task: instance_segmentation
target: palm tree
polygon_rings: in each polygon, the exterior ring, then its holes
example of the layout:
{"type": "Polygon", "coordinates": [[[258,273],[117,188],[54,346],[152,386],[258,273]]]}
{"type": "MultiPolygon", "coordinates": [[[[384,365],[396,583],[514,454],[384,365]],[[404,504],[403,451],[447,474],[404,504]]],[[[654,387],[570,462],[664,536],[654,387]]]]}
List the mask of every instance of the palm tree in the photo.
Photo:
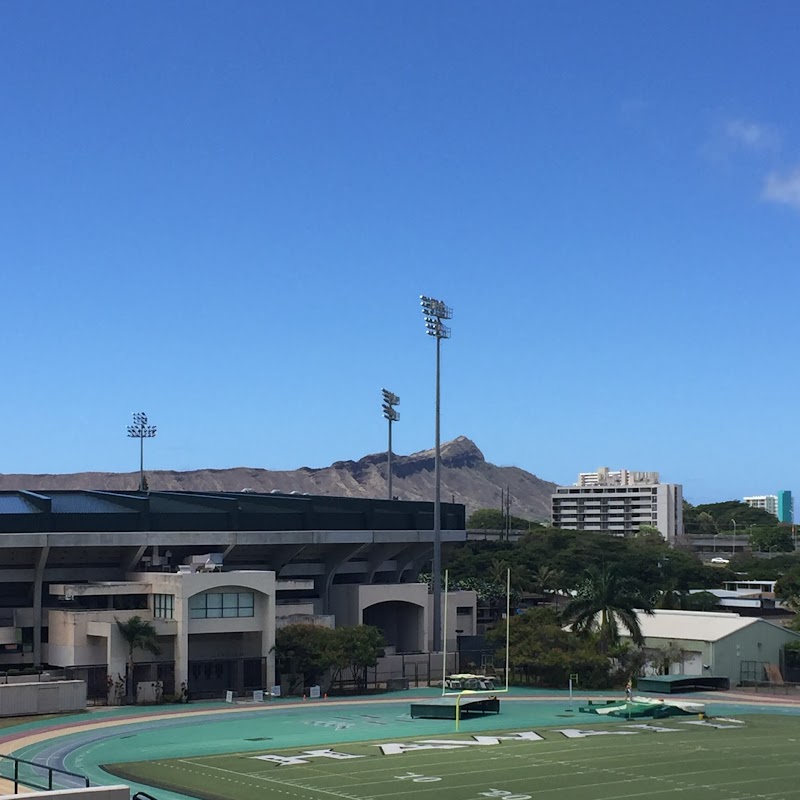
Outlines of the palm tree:
{"type": "Polygon", "coordinates": [[[560,599],[562,592],[566,592],[570,588],[568,584],[564,570],[558,569],[553,569],[550,579],[550,585],[553,592],[556,607],[558,608],[560,599]]]}
{"type": "Polygon", "coordinates": [[[126,694],[128,698],[133,698],[134,651],[138,649],[145,650],[155,655],[160,654],[160,648],[157,643],[157,632],[154,626],[137,615],[124,622],[116,618],[116,623],[119,631],[128,646],[128,657],[126,685],[127,689],[126,694]]]}
{"type": "Polygon", "coordinates": [[[500,586],[505,587],[507,580],[507,575],[508,565],[499,559],[495,558],[490,563],[488,575],[490,581],[500,586]]]}
{"type": "Polygon", "coordinates": [[[554,571],[552,568],[542,564],[538,569],[534,576],[534,585],[537,593],[544,595],[549,591],[555,588],[553,584],[554,582],[554,571]]]}
{"type": "Polygon", "coordinates": [[[570,620],[576,632],[584,632],[599,628],[599,638],[598,647],[601,653],[607,652],[610,646],[617,644],[620,638],[620,622],[624,625],[634,643],[641,646],[644,642],[637,614],[637,608],[647,614],[652,614],[652,604],[638,593],[632,590],[621,581],[613,568],[599,568],[587,569],[585,581],[578,587],[576,596],[568,602],[564,609],[564,617],[570,620]]]}

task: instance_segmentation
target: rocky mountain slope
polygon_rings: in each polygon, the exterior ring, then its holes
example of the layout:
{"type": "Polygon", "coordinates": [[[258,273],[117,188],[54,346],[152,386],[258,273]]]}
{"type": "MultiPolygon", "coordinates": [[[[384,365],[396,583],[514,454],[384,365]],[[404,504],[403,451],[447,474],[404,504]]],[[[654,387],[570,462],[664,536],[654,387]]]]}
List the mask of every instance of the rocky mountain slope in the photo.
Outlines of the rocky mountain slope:
{"type": "MultiPolygon", "coordinates": [[[[277,471],[241,467],[221,470],[207,469],[191,471],[147,471],[148,486],[153,490],[222,491],[240,491],[248,488],[260,493],[273,490],[335,496],[368,497],[385,497],[387,492],[386,471],[386,452],[366,456],[356,461],[339,461],[328,467],[314,469],[305,467],[289,471],[277,471]]],[[[487,462],[483,454],[470,439],[461,436],[442,445],[442,500],[466,504],[468,514],[479,508],[501,508],[501,490],[511,488],[511,514],[530,519],[547,519],[550,514],[550,495],[555,486],[518,467],[501,467],[487,462]]],[[[135,490],[138,486],[139,473],[86,472],[54,475],[0,474],[0,490],[51,490],[66,489],[135,490]]],[[[401,500],[432,500],[434,493],[434,453],[432,449],[405,456],[395,455],[393,459],[393,494],[401,500]]]]}

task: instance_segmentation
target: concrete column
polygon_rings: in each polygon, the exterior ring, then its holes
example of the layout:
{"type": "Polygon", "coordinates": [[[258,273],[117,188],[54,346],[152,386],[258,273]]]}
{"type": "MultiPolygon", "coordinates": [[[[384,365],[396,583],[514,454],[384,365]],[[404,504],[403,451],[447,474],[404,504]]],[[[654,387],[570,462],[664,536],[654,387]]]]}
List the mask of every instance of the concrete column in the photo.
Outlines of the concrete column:
{"type": "MultiPolygon", "coordinates": [[[[108,624],[108,634],[106,639],[108,675],[114,684],[120,678],[132,680],[132,676],[127,676],[127,663],[128,651],[127,646],[115,622],[108,624]]],[[[109,690],[109,703],[114,699],[114,690],[112,685],[109,690]]],[[[135,695],[135,687],[125,687],[133,697],[135,695]]]]}
{"type": "Polygon", "coordinates": [[[418,574],[421,567],[426,561],[430,560],[431,554],[431,545],[427,543],[411,544],[395,557],[396,569],[395,582],[400,583],[405,572],[409,569],[415,569],[418,574]]]}
{"type": "Polygon", "coordinates": [[[275,683],[275,659],[274,648],[276,631],[275,604],[275,595],[270,596],[263,593],[262,597],[264,604],[264,615],[262,625],[261,650],[262,658],[266,658],[266,684],[265,689],[270,690],[275,683]]]}
{"type": "Polygon", "coordinates": [[[302,544],[278,545],[271,547],[266,560],[269,566],[275,573],[277,579],[283,567],[289,563],[308,547],[307,543],[302,544]]]}
{"type": "Polygon", "coordinates": [[[189,603],[182,591],[175,594],[174,607],[174,616],[177,628],[174,643],[174,659],[175,693],[180,695],[182,684],[189,684],[189,672],[188,668],[189,658],[189,603]]]}
{"type": "Polygon", "coordinates": [[[376,573],[385,562],[393,559],[405,549],[405,545],[401,543],[386,543],[375,547],[368,561],[364,584],[372,584],[376,573]]]}
{"type": "Polygon", "coordinates": [[[322,601],[324,614],[330,614],[330,590],[336,573],[340,567],[363,550],[368,547],[370,543],[363,543],[349,549],[344,555],[331,555],[325,562],[325,572],[323,578],[321,597],[322,601]]]}
{"type": "Polygon", "coordinates": [[[243,691],[244,682],[243,657],[238,657],[233,663],[233,667],[231,676],[231,680],[233,684],[230,688],[239,693],[243,691]]]}
{"type": "Polygon", "coordinates": [[[40,665],[42,662],[42,617],[43,617],[42,606],[43,576],[50,548],[49,544],[41,548],[37,562],[34,581],[33,612],[33,657],[34,665],[40,665]]]}
{"type": "Polygon", "coordinates": [[[147,545],[141,545],[129,556],[128,560],[123,563],[122,567],[124,573],[130,572],[134,570],[140,562],[147,549],[147,545]]]}

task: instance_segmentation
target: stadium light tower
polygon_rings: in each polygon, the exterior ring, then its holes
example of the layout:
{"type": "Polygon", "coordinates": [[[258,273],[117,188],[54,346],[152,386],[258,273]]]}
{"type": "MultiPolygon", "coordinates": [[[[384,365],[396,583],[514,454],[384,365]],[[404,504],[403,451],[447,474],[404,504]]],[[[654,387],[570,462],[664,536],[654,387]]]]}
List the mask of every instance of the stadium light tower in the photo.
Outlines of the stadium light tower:
{"type": "Polygon", "coordinates": [[[388,420],[388,448],[387,463],[388,485],[388,499],[393,500],[392,483],[392,423],[400,420],[400,414],[393,407],[400,404],[400,397],[384,388],[382,390],[383,404],[382,406],[384,418],[388,420]]]}
{"type": "Polygon", "coordinates": [[[440,376],[441,340],[450,338],[451,331],[442,321],[452,318],[452,310],[440,300],[421,295],[420,298],[427,334],[436,339],[435,408],[435,485],[434,508],[434,539],[432,571],[433,575],[433,648],[435,652],[441,651],[443,638],[441,610],[441,485],[440,410],[440,376]]]}
{"type": "Polygon", "coordinates": [[[140,441],[140,478],[139,491],[145,491],[145,483],[143,461],[143,443],[145,438],[152,438],[156,436],[156,426],[148,424],[148,420],[147,415],[143,412],[134,412],[132,415],[134,424],[127,426],[127,434],[129,438],[138,438],[140,441]]]}

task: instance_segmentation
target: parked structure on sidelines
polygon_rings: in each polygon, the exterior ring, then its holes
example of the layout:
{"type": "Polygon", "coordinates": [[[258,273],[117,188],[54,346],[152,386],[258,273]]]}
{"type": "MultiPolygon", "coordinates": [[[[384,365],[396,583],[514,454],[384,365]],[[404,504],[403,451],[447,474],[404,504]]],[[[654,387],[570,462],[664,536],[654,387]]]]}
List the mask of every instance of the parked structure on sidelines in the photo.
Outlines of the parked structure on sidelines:
{"type": "MultiPolygon", "coordinates": [[[[644,648],[650,657],[650,672],[657,672],[668,664],[669,674],[692,675],[710,675],[728,678],[732,687],[744,681],[760,682],[766,680],[769,666],[777,668],[782,662],[784,645],[800,640],[800,634],[757,617],[745,617],[730,613],[665,610],[655,610],[652,615],[638,612],[637,616],[645,642],[644,648]]],[[[624,640],[628,638],[627,630],[622,626],[624,640]]]]}

